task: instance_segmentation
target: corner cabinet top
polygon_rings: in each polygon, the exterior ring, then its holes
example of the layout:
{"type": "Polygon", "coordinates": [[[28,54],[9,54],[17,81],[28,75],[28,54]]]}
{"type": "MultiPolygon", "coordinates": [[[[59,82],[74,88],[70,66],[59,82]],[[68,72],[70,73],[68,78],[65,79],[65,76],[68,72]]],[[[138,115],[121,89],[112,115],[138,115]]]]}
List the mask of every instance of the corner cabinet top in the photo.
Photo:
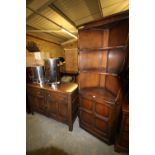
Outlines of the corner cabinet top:
{"type": "Polygon", "coordinates": [[[28,83],[25,85],[32,87],[39,88],[51,91],[61,92],[64,93],[71,93],[75,91],[78,87],[78,84],[76,83],[62,83],[57,85],[53,85],[51,86],[47,84],[40,84],[28,83]]]}

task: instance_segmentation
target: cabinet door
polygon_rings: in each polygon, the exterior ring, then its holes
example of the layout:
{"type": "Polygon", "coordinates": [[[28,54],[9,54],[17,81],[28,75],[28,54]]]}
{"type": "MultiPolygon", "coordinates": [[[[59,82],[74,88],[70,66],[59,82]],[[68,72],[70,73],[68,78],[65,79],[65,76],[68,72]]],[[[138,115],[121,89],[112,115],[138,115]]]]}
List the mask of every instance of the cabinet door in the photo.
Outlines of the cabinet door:
{"type": "Polygon", "coordinates": [[[58,106],[58,111],[59,117],[62,121],[66,121],[68,116],[68,108],[66,103],[64,104],[65,103],[60,103],[59,101],[58,106]]]}
{"type": "Polygon", "coordinates": [[[85,124],[88,125],[94,129],[91,130],[93,130],[99,133],[99,134],[102,133],[108,133],[108,120],[110,115],[110,111],[109,107],[105,106],[107,105],[103,103],[98,103],[94,100],[92,98],[92,100],[82,97],[80,97],[80,121],[85,124]]]}
{"type": "Polygon", "coordinates": [[[46,109],[45,104],[45,98],[44,94],[39,94],[32,92],[34,93],[28,93],[28,100],[31,107],[33,111],[36,111],[40,113],[44,113],[45,111],[45,107],[46,109]]]}
{"type": "Polygon", "coordinates": [[[45,94],[47,95],[46,101],[47,107],[47,112],[49,116],[56,118],[58,114],[58,103],[54,98],[52,94],[53,93],[49,93],[45,94]]]}

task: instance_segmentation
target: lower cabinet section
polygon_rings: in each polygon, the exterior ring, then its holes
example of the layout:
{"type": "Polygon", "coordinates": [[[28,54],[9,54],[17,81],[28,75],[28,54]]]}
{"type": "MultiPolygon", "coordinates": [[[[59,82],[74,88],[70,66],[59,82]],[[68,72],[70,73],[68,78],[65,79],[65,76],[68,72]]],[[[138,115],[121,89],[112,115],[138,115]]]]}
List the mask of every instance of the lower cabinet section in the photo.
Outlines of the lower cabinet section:
{"type": "MultiPolygon", "coordinates": [[[[67,92],[63,89],[53,90],[46,86],[47,87],[39,87],[39,85],[29,84],[27,84],[27,96],[29,104],[31,107],[32,111],[34,111],[38,112],[47,116],[55,119],[68,125],[69,125],[69,130],[72,131],[73,127],[73,123],[77,116],[78,110],[78,91],[77,87],[75,87],[76,84],[72,84],[74,85],[75,88],[70,92],[67,92]]],[[[67,88],[73,86],[71,85],[67,86],[67,84],[63,84],[66,85],[63,87],[67,88]]]]}
{"type": "Polygon", "coordinates": [[[120,105],[107,103],[105,102],[107,101],[99,102],[98,98],[96,101],[97,96],[96,98],[94,98],[89,96],[81,95],[80,96],[80,102],[79,115],[79,119],[80,127],[81,127],[89,132],[98,138],[102,140],[108,144],[113,144],[116,130],[116,125],[118,121],[118,116],[120,109],[120,105]]]}

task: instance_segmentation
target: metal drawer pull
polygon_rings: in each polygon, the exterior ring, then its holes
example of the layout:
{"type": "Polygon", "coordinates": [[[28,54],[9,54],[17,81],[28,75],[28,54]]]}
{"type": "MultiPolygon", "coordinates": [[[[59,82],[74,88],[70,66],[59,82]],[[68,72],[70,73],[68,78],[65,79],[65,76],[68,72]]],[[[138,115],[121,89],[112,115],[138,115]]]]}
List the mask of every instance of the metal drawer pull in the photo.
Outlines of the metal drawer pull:
{"type": "Polygon", "coordinates": [[[91,96],[94,98],[96,98],[96,96],[91,96]]]}

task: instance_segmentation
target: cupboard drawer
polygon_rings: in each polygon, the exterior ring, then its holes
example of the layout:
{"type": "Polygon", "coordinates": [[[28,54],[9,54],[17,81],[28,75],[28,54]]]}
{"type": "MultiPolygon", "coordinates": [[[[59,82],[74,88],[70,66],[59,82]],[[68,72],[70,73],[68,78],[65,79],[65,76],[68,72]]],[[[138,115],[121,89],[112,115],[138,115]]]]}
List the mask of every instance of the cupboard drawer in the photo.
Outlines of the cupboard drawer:
{"type": "Polygon", "coordinates": [[[65,105],[68,101],[68,96],[66,94],[58,93],[51,92],[47,92],[47,100],[50,100],[54,102],[62,103],[63,104],[64,103],[65,105]]]}
{"type": "Polygon", "coordinates": [[[44,93],[44,91],[38,88],[27,87],[27,91],[29,94],[38,95],[36,96],[44,95],[43,91],[44,93]]]}

